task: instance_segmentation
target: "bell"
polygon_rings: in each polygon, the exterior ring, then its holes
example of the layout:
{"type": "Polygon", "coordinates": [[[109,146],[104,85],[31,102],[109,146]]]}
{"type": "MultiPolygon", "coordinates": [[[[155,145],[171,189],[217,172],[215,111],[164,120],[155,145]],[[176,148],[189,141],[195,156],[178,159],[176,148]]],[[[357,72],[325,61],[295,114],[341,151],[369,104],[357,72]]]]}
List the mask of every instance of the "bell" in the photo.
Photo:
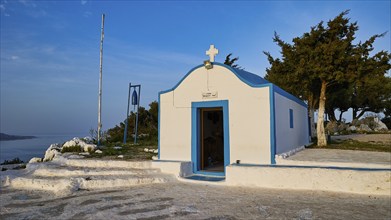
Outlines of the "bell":
{"type": "Polygon", "coordinates": [[[136,90],[134,90],[132,96],[132,105],[138,105],[138,96],[136,90]]]}

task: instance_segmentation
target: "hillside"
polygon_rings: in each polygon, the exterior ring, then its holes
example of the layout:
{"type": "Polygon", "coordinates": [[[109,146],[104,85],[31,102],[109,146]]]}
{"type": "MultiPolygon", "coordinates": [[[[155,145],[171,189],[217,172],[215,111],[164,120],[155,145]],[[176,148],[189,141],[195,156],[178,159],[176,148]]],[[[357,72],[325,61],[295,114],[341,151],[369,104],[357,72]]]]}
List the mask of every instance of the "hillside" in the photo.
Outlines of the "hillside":
{"type": "Polygon", "coordinates": [[[13,135],[9,135],[4,133],[0,133],[0,141],[18,140],[29,139],[37,138],[34,136],[23,136],[13,135]]]}

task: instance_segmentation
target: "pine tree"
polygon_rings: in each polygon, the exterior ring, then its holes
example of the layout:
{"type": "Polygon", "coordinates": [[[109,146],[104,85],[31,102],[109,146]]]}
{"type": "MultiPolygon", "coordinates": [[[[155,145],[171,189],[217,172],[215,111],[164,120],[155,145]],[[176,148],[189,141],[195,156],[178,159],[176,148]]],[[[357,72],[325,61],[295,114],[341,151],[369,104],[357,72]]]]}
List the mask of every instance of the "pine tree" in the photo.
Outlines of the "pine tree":
{"type": "MultiPolygon", "coordinates": [[[[327,107],[330,114],[335,120],[334,113],[330,113],[337,107],[345,110],[346,106],[338,105],[332,102],[326,105],[326,97],[329,97],[331,102],[336,95],[343,90],[349,91],[349,88],[354,88],[360,80],[367,81],[369,76],[380,75],[384,75],[390,68],[389,62],[390,56],[389,52],[382,51],[371,57],[369,53],[372,49],[373,42],[378,38],[385,34],[373,36],[363,44],[353,44],[355,37],[355,33],[358,29],[357,22],[350,23],[350,19],[345,17],[349,11],[344,11],[330,21],[325,25],[323,21],[311,28],[310,32],[304,34],[300,37],[293,38],[293,44],[286,43],[275,33],[274,40],[281,49],[282,59],[274,59],[269,53],[264,52],[268,58],[271,67],[267,69],[267,73],[266,78],[291,93],[308,101],[310,117],[314,109],[318,108],[317,130],[318,146],[327,146],[324,128],[324,115],[327,107]]],[[[384,97],[374,94],[379,100],[384,100],[384,97]]],[[[352,104],[355,100],[352,98],[352,104]]]]}
{"type": "Polygon", "coordinates": [[[231,53],[227,55],[225,60],[224,63],[225,64],[234,68],[238,69],[242,69],[242,67],[241,67],[237,64],[234,63],[237,62],[239,59],[239,57],[234,57],[236,58],[231,59],[232,53],[231,53]]]}

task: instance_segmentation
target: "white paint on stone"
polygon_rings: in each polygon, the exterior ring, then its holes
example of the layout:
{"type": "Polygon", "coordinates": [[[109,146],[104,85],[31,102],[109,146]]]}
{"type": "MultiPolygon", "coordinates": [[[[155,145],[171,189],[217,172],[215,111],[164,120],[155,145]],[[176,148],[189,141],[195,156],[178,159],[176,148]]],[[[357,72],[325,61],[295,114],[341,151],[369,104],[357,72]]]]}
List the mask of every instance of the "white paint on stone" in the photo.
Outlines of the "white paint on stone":
{"type": "Polygon", "coordinates": [[[208,51],[206,51],[206,55],[210,56],[209,57],[210,62],[214,62],[215,61],[215,57],[218,53],[219,52],[218,49],[215,48],[214,45],[210,45],[210,47],[208,51]]]}
{"type": "Polygon", "coordinates": [[[276,160],[281,159],[281,158],[284,159],[289,157],[305,149],[305,146],[300,146],[300,147],[290,150],[290,151],[279,154],[276,155],[276,160]]]}
{"type": "Polygon", "coordinates": [[[51,144],[47,150],[46,149],[45,155],[43,160],[44,162],[53,160],[53,159],[56,155],[60,155],[61,153],[61,146],[58,144],[51,144]]]}
{"type": "Polygon", "coordinates": [[[34,157],[33,158],[32,157],[28,163],[37,163],[42,162],[42,158],[34,157]]]}

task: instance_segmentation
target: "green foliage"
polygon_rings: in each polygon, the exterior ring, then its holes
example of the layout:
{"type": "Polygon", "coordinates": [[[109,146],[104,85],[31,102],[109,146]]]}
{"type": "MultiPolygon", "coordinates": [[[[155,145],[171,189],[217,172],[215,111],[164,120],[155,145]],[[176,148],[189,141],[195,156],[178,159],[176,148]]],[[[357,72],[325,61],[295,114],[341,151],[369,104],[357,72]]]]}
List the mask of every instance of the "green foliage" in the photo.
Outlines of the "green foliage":
{"type": "Polygon", "coordinates": [[[371,73],[364,77],[358,80],[352,85],[351,102],[351,106],[353,109],[353,119],[357,119],[364,115],[364,113],[369,111],[377,113],[382,112],[387,115],[391,108],[391,78],[385,75],[386,71],[385,69],[383,73],[376,73],[375,71],[371,71],[371,73]]]}
{"type": "MultiPolygon", "coordinates": [[[[138,136],[139,134],[138,140],[142,141],[151,140],[155,140],[154,143],[157,143],[158,133],[158,102],[154,101],[149,104],[149,110],[147,110],[143,107],[139,107],[138,117],[138,136]]],[[[107,142],[113,143],[114,142],[122,142],[123,140],[124,133],[126,121],[125,119],[124,121],[112,128],[107,131],[107,142]]],[[[128,116],[127,140],[128,141],[132,142],[134,137],[135,123],[136,112],[131,111],[129,118],[128,116]]]]}
{"type": "MultiPolygon", "coordinates": [[[[353,118],[359,118],[367,111],[379,112],[384,111],[387,104],[391,106],[391,79],[385,75],[390,68],[389,62],[391,54],[386,51],[381,51],[371,56],[373,49],[373,44],[377,38],[382,37],[386,34],[378,34],[374,35],[364,42],[354,44],[355,34],[358,29],[357,22],[350,23],[350,19],[346,17],[349,11],[344,11],[325,25],[323,21],[312,27],[309,32],[293,39],[293,44],[286,43],[275,33],[274,40],[281,49],[282,58],[275,59],[268,52],[264,52],[268,59],[271,66],[267,71],[265,78],[291,93],[308,101],[310,107],[316,108],[320,98],[320,84],[324,82],[327,86],[326,98],[327,96],[326,111],[332,120],[337,120],[333,113],[337,109],[344,112],[353,107],[353,118]]],[[[338,119],[342,121],[342,114],[338,119]]]]}
{"type": "Polygon", "coordinates": [[[82,152],[82,150],[81,146],[77,145],[74,146],[64,147],[63,147],[61,151],[61,153],[70,152],[82,152]]]}
{"type": "MultiPolygon", "coordinates": [[[[377,38],[385,36],[382,34],[375,34],[363,43],[354,44],[355,34],[358,29],[357,22],[350,23],[350,19],[345,16],[350,12],[345,11],[326,23],[322,21],[301,36],[293,39],[292,44],[285,42],[275,33],[273,41],[281,48],[282,58],[273,58],[270,53],[264,52],[271,66],[267,71],[265,78],[291,93],[308,102],[309,110],[318,109],[318,114],[323,115],[325,111],[333,121],[337,120],[333,110],[338,109],[343,112],[353,107],[353,118],[359,117],[367,111],[379,112],[384,111],[391,100],[391,85],[386,75],[391,66],[389,62],[391,55],[386,51],[381,51],[371,56],[373,44],[377,38]],[[385,88],[380,88],[382,82],[386,82],[385,88]]],[[[318,145],[325,145],[323,117],[318,117],[318,145]]],[[[341,114],[338,120],[342,120],[341,114]]]]}
{"type": "Polygon", "coordinates": [[[21,160],[19,160],[21,159],[17,157],[9,161],[8,160],[4,160],[4,162],[0,164],[1,165],[16,164],[20,164],[25,162],[21,160]]]}
{"type": "Polygon", "coordinates": [[[129,160],[151,160],[152,156],[157,155],[154,153],[148,152],[144,152],[144,148],[152,149],[156,149],[157,143],[157,139],[156,141],[152,140],[141,140],[135,145],[131,143],[124,144],[120,142],[111,143],[107,143],[105,146],[101,146],[102,154],[99,154],[95,153],[91,154],[91,157],[105,157],[112,158],[114,159],[118,157],[118,155],[123,155],[123,158],[129,160]],[[121,147],[120,149],[116,149],[113,147],[117,146],[121,147]]]}

